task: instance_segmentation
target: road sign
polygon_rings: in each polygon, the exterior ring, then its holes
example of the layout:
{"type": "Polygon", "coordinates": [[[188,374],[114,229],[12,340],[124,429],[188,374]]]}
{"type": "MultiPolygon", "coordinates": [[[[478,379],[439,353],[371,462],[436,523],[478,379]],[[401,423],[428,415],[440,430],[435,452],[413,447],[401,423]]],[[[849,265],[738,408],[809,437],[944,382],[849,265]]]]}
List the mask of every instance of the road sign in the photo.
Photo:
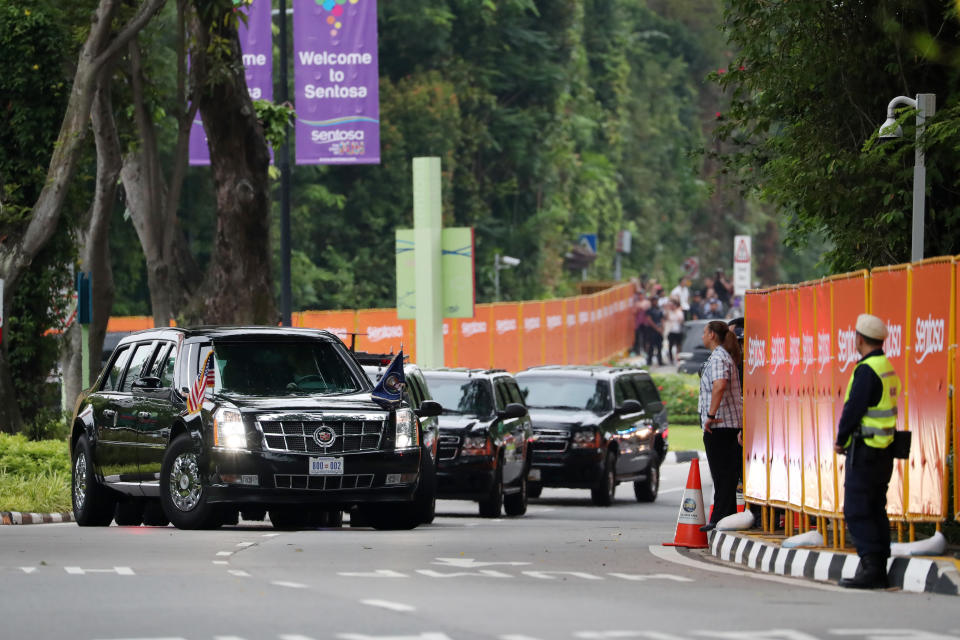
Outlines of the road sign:
{"type": "MultiPolygon", "coordinates": [[[[472,318],[474,314],[475,289],[474,238],[472,227],[452,227],[441,229],[441,259],[443,314],[444,318],[472,318]]],[[[414,319],[416,315],[416,286],[414,251],[415,251],[414,229],[397,229],[395,233],[396,241],[396,274],[398,319],[414,319]]]]}
{"type": "Polygon", "coordinates": [[[733,275],[734,295],[743,296],[747,290],[751,287],[752,263],[752,259],[751,236],[739,235],[734,237],[734,258],[733,275]]]}
{"type": "Polygon", "coordinates": [[[591,234],[585,233],[579,235],[578,244],[585,247],[589,247],[592,252],[596,255],[598,246],[597,234],[591,234]]]}
{"type": "Polygon", "coordinates": [[[618,233],[616,243],[616,253],[630,254],[632,245],[632,233],[628,230],[623,230],[618,233]]]}
{"type": "Polygon", "coordinates": [[[700,269],[699,257],[692,256],[685,259],[683,263],[684,275],[692,280],[698,278],[700,269]]]}

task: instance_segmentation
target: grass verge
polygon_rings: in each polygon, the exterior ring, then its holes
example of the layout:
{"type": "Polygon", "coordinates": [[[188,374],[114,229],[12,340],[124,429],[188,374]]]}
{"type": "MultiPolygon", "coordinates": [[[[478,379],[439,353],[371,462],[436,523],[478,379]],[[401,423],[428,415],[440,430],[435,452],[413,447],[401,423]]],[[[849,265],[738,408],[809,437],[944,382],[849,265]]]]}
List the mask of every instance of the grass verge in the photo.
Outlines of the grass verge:
{"type": "Polygon", "coordinates": [[[18,511],[42,513],[68,511],[72,508],[70,496],[70,468],[68,446],[65,440],[28,441],[24,436],[0,434],[0,511],[18,511]]]}
{"type": "Polygon", "coordinates": [[[687,451],[692,450],[703,451],[702,431],[699,425],[689,424],[670,424],[668,436],[668,448],[672,451],[687,451]]]}

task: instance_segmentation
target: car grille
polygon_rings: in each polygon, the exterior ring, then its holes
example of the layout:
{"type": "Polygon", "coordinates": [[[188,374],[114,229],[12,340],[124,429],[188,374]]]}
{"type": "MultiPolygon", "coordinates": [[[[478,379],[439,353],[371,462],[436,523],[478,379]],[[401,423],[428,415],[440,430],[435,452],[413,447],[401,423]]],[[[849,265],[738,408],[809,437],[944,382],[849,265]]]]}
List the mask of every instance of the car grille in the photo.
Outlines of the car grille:
{"type": "Polygon", "coordinates": [[[534,452],[562,452],[567,450],[570,433],[564,430],[539,429],[535,429],[533,447],[534,452]]]}
{"type": "Polygon", "coordinates": [[[267,450],[301,453],[318,453],[329,454],[377,451],[380,447],[385,429],[385,420],[346,419],[342,420],[312,420],[264,419],[260,418],[259,423],[264,435],[267,450]],[[321,426],[330,427],[337,436],[330,447],[322,448],[313,438],[313,433],[321,426]]]}
{"type": "Polygon", "coordinates": [[[438,459],[443,460],[449,460],[455,458],[458,452],[460,440],[460,436],[440,435],[438,443],[438,459]]]}
{"type": "Polygon", "coordinates": [[[274,474],[276,489],[324,490],[337,490],[368,489],[372,487],[374,474],[334,475],[316,475],[274,474]]]}

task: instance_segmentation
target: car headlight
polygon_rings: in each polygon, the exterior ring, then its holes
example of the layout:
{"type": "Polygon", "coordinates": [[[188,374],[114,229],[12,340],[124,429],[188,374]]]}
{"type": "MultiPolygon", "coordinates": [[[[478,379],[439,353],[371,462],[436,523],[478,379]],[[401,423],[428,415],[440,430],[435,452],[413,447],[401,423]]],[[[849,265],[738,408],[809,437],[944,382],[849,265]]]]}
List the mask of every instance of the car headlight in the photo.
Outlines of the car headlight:
{"type": "Polygon", "coordinates": [[[573,448],[597,448],[601,447],[601,439],[599,431],[587,430],[574,433],[572,444],[573,448]]]}
{"type": "Polygon", "coordinates": [[[396,415],[395,448],[402,449],[415,447],[419,445],[419,437],[416,418],[412,410],[408,409],[398,409],[396,415]]]}
{"type": "Polygon", "coordinates": [[[247,445],[246,434],[241,414],[238,410],[230,408],[221,408],[214,413],[214,446],[230,449],[245,449],[247,445]]]}
{"type": "Polygon", "coordinates": [[[492,451],[492,447],[488,436],[486,434],[478,436],[468,436],[464,438],[461,455],[468,456],[476,456],[491,455],[492,451]]]}

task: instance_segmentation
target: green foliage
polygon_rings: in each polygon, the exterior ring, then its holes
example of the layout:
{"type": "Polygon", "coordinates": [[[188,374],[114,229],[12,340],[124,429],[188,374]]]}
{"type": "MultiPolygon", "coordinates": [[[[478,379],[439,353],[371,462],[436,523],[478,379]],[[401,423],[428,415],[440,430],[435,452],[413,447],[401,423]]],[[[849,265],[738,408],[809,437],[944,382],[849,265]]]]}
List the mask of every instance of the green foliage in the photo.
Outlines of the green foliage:
{"type": "Polygon", "coordinates": [[[960,249],[960,196],[952,186],[960,154],[954,141],[960,130],[957,95],[956,43],[960,30],[955,8],[938,0],[882,0],[872,3],[758,3],[747,0],[726,0],[725,25],[731,42],[740,52],[724,74],[713,77],[732,99],[719,134],[731,147],[722,155],[729,177],[782,212],[789,220],[788,243],[801,247],[812,233],[829,239],[833,246],[825,258],[835,272],[909,260],[914,135],[912,115],[904,118],[904,139],[875,144],[872,140],[885,117],[887,104],[894,96],[929,92],[937,94],[938,112],[926,140],[928,179],[925,255],[954,254],[960,249]]]}
{"type": "Polygon", "coordinates": [[[699,424],[699,415],[697,411],[699,388],[699,380],[697,376],[684,374],[651,374],[653,379],[667,408],[670,423],[691,424],[699,424]]]}
{"type": "Polygon", "coordinates": [[[263,127],[268,144],[275,148],[279,148],[285,141],[286,127],[293,124],[296,112],[289,106],[276,104],[266,100],[255,100],[253,103],[259,120],[263,127]]]}
{"type": "Polygon", "coordinates": [[[22,435],[11,435],[0,434],[0,510],[49,513],[48,512],[67,512],[72,508],[70,496],[70,462],[68,445],[65,439],[37,441],[29,441],[22,435]]]}
{"type": "Polygon", "coordinates": [[[56,471],[69,471],[70,465],[68,446],[65,440],[30,441],[22,434],[12,435],[0,434],[0,472],[23,476],[34,475],[56,471]]]}

